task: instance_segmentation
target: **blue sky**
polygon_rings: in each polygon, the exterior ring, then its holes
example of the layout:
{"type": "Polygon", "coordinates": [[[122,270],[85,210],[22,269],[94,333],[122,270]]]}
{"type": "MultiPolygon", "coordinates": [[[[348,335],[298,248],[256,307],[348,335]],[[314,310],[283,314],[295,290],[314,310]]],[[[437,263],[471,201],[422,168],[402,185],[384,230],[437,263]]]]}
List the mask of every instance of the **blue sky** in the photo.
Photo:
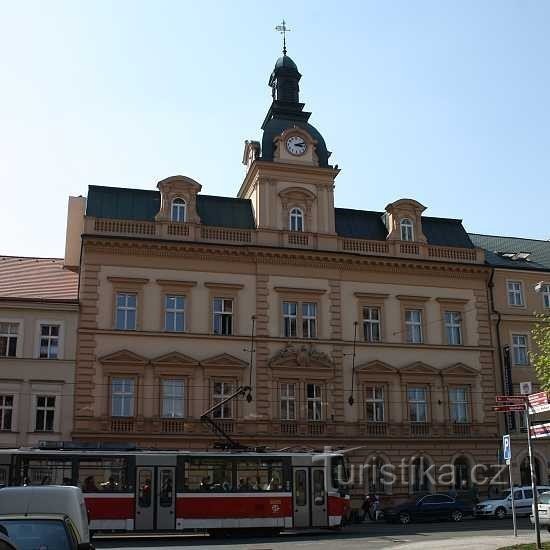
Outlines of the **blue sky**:
{"type": "Polygon", "coordinates": [[[0,50],[3,54],[0,78],[0,254],[63,256],[67,197],[86,193],[88,184],[154,189],[158,180],[180,173],[198,179],[207,194],[235,195],[245,173],[241,162],[244,139],[260,139],[260,126],[271,101],[267,80],[280,50],[280,36],[272,29],[284,16],[292,29],[288,39],[289,54],[302,72],[301,97],[342,171],[335,184],[337,206],[379,210],[398,198],[413,197],[428,207],[426,215],[461,218],[469,231],[549,239],[550,120],[548,67],[550,3],[542,1],[423,1],[256,2],[244,1],[13,1],[0,0],[0,50]]]}

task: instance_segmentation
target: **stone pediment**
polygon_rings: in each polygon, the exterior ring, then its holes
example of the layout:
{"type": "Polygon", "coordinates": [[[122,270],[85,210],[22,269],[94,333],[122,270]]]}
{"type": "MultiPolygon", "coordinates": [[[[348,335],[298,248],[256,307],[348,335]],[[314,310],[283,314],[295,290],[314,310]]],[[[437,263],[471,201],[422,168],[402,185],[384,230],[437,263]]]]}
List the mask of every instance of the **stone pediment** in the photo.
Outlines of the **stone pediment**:
{"type": "Polygon", "coordinates": [[[199,361],[179,352],[171,352],[151,360],[151,364],[154,366],[199,366],[199,361]]]}
{"type": "Polygon", "coordinates": [[[363,373],[367,374],[388,374],[386,375],[395,374],[398,372],[396,368],[389,365],[381,361],[377,360],[374,360],[369,362],[362,364],[356,367],[356,372],[359,374],[363,373]]]}
{"type": "Polygon", "coordinates": [[[445,376],[468,376],[472,377],[477,376],[480,374],[477,370],[462,363],[456,363],[458,364],[451,365],[447,367],[442,370],[442,374],[445,376]]]}
{"type": "Polygon", "coordinates": [[[401,368],[400,367],[399,372],[404,374],[427,375],[433,375],[439,373],[438,369],[419,361],[401,368]]]}
{"type": "Polygon", "coordinates": [[[138,365],[142,366],[147,364],[150,361],[144,357],[134,353],[128,350],[121,350],[116,352],[115,352],[99,358],[99,362],[105,365],[138,365]]]}
{"type": "Polygon", "coordinates": [[[226,353],[223,353],[201,361],[200,360],[200,365],[204,367],[235,367],[244,368],[248,366],[247,362],[243,361],[238,358],[226,353]]]}
{"type": "Polygon", "coordinates": [[[314,349],[312,345],[297,345],[289,344],[281,349],[272,356],[268,363],[270,367],[314,367],[333,368],[334,364],[333,360],[328,354],[314,349]]]}

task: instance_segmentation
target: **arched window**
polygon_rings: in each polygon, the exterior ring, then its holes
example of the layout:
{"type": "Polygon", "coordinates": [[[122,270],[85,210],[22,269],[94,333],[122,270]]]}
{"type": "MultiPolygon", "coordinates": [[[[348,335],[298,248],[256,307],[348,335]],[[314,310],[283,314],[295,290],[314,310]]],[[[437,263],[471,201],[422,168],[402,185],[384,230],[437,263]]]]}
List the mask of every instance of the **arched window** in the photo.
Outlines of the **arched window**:
{"type": "Polygon", "coordinates": [[[430,475],[434,475],[430,471],[430,462],[424,457],[417,457],[410,463],[410,489],[412,493],[426,492],[430,492],[432,487],[430,475]]]}
{"type": "Polygon", "coordinates": [[[303,213],[300,208],[292,208],[290,212],[289,224],[290,226],[290,231],[296,231],[300,232],[304,231],[304,224],[303,213]]]}
{"type": "Polygon", "coordinates": [[[456,490],[466,490],[470,488],[470,466],[469,462],[467,458],[463,456],[457,458],[454,462],[454,486],[456,490]]]}
{"type": "MultiPolygon", "coordinates": [[[[522,461],[520,465],[520,476],[522,485],[531,485],[531,476],[529,458],[527,455],[522,461]]],[[[534,464],[535,476],[537,484],[541,482],[540,471],[540,463],[538,458],[534,457],[534,464]]]]}
{"type": "Polygon", "coordinates": [[[413,229],[413,225],[410,219],[407,218],[403,218],[400,223],[401,236],[401,240],[406,241],[414,241],[413,229]]]}
{"type": "Polygon", "coordinates": [[[172,201],[172,205],[171,220],[175,222],[186,222],[186,204],[184,200],[180,198],[177,198],[172,201]]]}
{"type": "Polygon", "coordinates": [[[387,484],[385,483],[384,474],[382,469],[385,463],[383,459],[379,456],[370,459],[364,468],[364,484],[366,493],[379,494],[383,494],[387,493],[387,484]]]}

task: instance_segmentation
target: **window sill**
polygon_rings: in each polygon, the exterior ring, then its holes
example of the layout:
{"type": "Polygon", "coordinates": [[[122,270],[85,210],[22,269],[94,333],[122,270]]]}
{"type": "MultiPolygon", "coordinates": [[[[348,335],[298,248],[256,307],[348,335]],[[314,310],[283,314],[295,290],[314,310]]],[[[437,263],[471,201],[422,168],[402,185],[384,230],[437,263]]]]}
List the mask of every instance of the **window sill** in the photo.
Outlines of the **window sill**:
{"type": "Polygon", "coordinates": [[[55,431],[38,430],[34,430],[26,433],[33,434],[38,434],[57,435],[61,435],[61,432],[55,431]]]}

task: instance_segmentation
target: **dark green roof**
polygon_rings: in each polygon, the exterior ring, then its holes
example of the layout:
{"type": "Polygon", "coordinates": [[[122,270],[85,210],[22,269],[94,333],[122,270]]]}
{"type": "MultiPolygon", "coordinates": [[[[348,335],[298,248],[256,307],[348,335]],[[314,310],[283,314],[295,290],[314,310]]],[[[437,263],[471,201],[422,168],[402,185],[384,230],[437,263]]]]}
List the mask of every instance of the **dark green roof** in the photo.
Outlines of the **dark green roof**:
{"type": "MultiPolygon", "coordinates": [[[[386,240],[388,232],[385,222],[385,212],[381,212],[336,208],[335,213],[336,233],[342,237],[375,240],[386,240]]],[[[435,245],[466,248],[474,248],[460,220],[443,218],[427,217],[422,217],[422,228],[429,244],[435,245]]]]}
{"type": "MultiPolygon", "coordinates": [[[[159,191],[133,189],[98,186],[89,186],[87,202],[86,215],[101,218],[153,221],[160,208],[160,195],[159,191]]],[[[197,195],[197,210],[203,224],[210,226],[227,227],[241,229],[255,229],[255,224],[250,200],[237,198],[202,195],[197,195]]]]}
{"type": "Polygon", "coordinates": [[[544,270],[550,270],[550,241],[511,237],[476,234],[471,233],[469,235],[473,243],[486,251],[486,260],[488,264],[494,267],[517,269],[544,270]],[[510,254],[525,253],[529,253],[528,259],[513,259],[503,256],[506,253],[510,254]]]}

